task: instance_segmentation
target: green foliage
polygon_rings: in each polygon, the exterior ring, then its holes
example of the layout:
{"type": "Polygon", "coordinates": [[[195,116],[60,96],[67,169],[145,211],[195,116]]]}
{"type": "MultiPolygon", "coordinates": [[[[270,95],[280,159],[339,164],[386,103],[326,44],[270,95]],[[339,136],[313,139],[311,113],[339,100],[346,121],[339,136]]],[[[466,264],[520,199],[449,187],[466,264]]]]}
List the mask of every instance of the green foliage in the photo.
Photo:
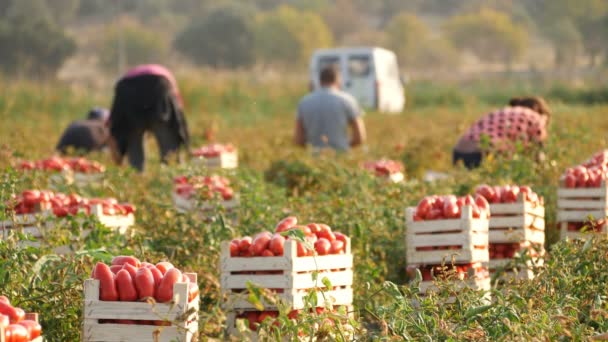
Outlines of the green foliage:
{"type": "Polygon", "coordinates": [[[305,64],[315,49],[330,47],[333,42],[333,35],[319,14],[307,11],[300,11],[285,5],[279,7],[273,11],[260,15],[256,21],[255,44],[256,53],[259,61],[269,64],[287,65],[292,64],[305,64]]]}
{"type": "Polygon", "coordinates": [[[139,64],[152,63],[157,63],[165,58],[169,46],[168,39],[162,35],[140,24],[136,21],[128,18],[123,18],[119,23],[108,27],[103,34],[103,38],[100,43],[99,50],[104,52],[99,54],[99,61],[101,66],[107,70],[121,72],[125,70],[118,70],[116,68],[134,66],[139,64]]]}
{"type": "Polygon", "coordinates": [[[68,57],[74,53],[76,47],[74,41],[65,34],[62,29],[54,23],[45,2],[26,0],[22,1],[8,1],[7,10],[0,14],[0,52],[0,70],[7,74],[34,77],[54,77],[57,71],[68,57]]]}
{"type": "Polygon", "coordinates": [[[452,41],[454,45],[462,49],[469,50],[482,60],[490,62],[502,62],[508,65],[521,57],[526,50],[528,41],[528,33],[524,28],[516,26],[506,14],[491,10],[486,9],[479,12],[455,16],[445,23],[443,29],[444,34],[452,41]]]}
{"type": "Polygon", "coordinates": [[[248,66],[255,61],[254,48],[254,36],[252,19],[242,11],[238,11],[233,8],[221,8],[211,12],[205,19],[195,18],[188,27],[178,35],[174,43],[177,49],[198,64],[216,67],[227,67],[232,68],[248,66]]]}

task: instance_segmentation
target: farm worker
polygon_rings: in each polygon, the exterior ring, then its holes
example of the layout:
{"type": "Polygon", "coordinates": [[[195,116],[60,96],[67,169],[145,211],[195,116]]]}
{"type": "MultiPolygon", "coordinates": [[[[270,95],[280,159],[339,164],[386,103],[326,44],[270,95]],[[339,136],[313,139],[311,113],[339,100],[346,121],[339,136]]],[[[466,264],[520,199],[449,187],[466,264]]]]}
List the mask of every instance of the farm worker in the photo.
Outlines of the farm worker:
{"type": "Polygon", "coordinates": [[[85,120],[78,120],[71,123],[63,133],[56,147],[57,151],[62,154],[66,154],[71,148],[77,152],[83,152],[87,153],[92,151],[101,150],[107,145],[109,134],[106,124],[109,114],[108,109],[99,108],[95,108],[90,110],[85,120]]]}
{"type": "Polygon", "coordinates": [[[163,163],[167,162],[169,154],[175,154],[179,160],[179,147],[188,148],[189,138],[187,123],[183,111],[183,102],[175,79],[169,70],[160,65],[149,64],[138,66],[130,70],[117,82],[109,122],[111,139],[110,146],[114,161],[120,165],[126,155],[131,166],[140,171],[144,170],[144,133],[150,132],[155,136],[160,152],[160,158],[163,163]]]}
{"type": "Polygon", "coordinates": [[[453,163],[463,162],[464,166],[470,169],[480,166],[483,154],[481,141],[487,138],[491,151],[502,152],[511,151],[518,142],[527,147],[534,145],[541,147],[547,137],[547,128],[550,117],[550,109],[542,98],[538,97],[512,98],[507,107],[489,113],[473,124],[457,143],[453,150],[453,163]]]}
{"type": "Polygon", "coordinates": [[[365,127],[362,118],[363,113],[354,97],[340,90],[340,78],[337,69],[330,67],[322,69],[319,75],[321,87],[303,98],[298,105],[294,137],[295,143],[300,146],[312,145],[315,149],[330,148],[339,151],[346,151],[350,148],[360,145],[365,141],[366,137],[365,127]],[[347,131],[349,126],[352,131],[352,137],[349,142],[347,131]]]}

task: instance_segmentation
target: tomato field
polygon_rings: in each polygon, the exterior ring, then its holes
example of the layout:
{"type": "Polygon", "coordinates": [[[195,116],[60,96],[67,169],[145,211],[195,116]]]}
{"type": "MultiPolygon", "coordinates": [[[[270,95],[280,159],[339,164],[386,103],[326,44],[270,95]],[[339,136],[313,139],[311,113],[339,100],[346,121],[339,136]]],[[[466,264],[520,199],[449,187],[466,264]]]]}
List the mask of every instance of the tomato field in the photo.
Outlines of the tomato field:
{"type": "MultiPolygon", "coordinates": [[[[25,172],[13,168],[21,159],[36,160],[51,156],[60,133],[71,120],[83,117],[90,106],[109,105],[111,92],[98,93],[59,85],[22,82],[4,83],[0,104],[0,221],[10,220],[13,214],[7,210],[11,196],[28,189],[45,189],[92,198],[113,197],[136,206],[133,232],[121,235],[82,215],[57,219],[38,245],[24,247],[21,241],[29,237],[17,232],[0,241],[0,294],[10,298],[12,304],[28,312],[38,313],[43,335],[47,341],[80,341],[83,326],[84,284],[99,261],[109,264],[114,255],[131,255],[153,264],[167,260],[184,272],[196,273],[199,291],[199,340],[225,340],[227,312],[222,307],[219,267],[222,242],[276,229],[277,222],[291,215],[303,222],[323,223],[349,237],[354,260],[353,308],[330,311],[302,310],[294,321],[289,308],[279,305],[271,320],[263,321],[256,331],[274,341],[280,337],[314,336],[322,340],[546,340],[579,340],[608,333],[608,267],[608,239],[600,236],[581,241],[560,241],[556,217],[557,190],[560,177],[569,166],[577,165],[607,146],[608,106],[548,97],[553,113],[542,163],[520,152],[507,159],[493,155],[475,172],[451,166],[451,149],[461,133],[481,114],[504,104],[509,96],[520,93],[431,89],[422,87],[411,90],[411,102],[404,113],[394,116],[370,112],[364,118],[368,132],[367,147],[342,156],[327,152],[315,157],[292,145],[294,111],[299,97],[305,93],[307,84],[291,83],[269,85],[244,78],[233,80],[180,80],[194,148],[212,141],[232,144],[238,148],[239,164],[238,169],[213,171],[187,164],[160,165],[154,141],[148,140],[146,170],[142,175],[129,168],[111,165],[109,155],[98,153],[86,156],[107,166],[103,182],[89,185],[49,183],[49,173],[38,169],[25,172]],[[525,185],[544,198],[546,217],[545,262],[533,279],[493,286],[490,301],[473,290],[456,290],[449,281],[438,280],[439,293],[422,298],[418,293],[415,273],[407,273],[404,211],[428,195],[473,195],[479,184],[502,185],[525,185]],[[229,211],[219,205],[206,213],[176,211],[172,198],[175,176],[209,176],[215,174],[225,177],[239,200],[238,208],[229,211]],[[362,166],[367,161],[383,158],[398,160],[404,164],[405,182],[392,184],[380,180],[362,166]],[[447,178],[429,182],[422,179],[428,169],[449,174],[447,178]],[[54,254],[55,247],[70,244],[72,253],[54,254]],[[95,226],[87,236],[81,234],[84,226],[95,226]],[[446,305],[446,298],[454,296],[456,301],[446,305]]],[[[248,298],[255,303],[270,294],[258,289],[248,298]]],[[[530,91],[514,87],[511,92],[530,91]]]]}

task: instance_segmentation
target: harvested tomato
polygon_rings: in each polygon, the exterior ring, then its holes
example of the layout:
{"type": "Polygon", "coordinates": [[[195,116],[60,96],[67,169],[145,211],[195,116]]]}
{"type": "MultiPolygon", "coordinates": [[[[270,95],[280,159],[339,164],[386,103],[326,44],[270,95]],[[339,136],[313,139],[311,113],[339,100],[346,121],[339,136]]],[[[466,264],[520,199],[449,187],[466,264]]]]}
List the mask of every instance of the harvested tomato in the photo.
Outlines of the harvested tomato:
{"type": "Polygon", "coordinates": [[[167,302],[173,300],[173,288],[174,284],[180,281],[182,277],[181,271],[175,268],[170,268],[166,273],[160,283],[157,289],[156,294],[156,300],[161,303],[167,302]]]}
{"type": "Polygon", "coordinates": [[[329,254],[331,247],[331,242],[328,240],[324,238],[319,238],[315,244],[314,246],[316,251],[319,255],[325,255],[329,254]]]}
{"type": "Polygon", "coordinates": [[[141,266],[141,262],[136,258],[132,256],[117,256],[112,259],[111,265],[120,265],[129,264],[133,266],[138,268],[141,266]]]}
{"type": "Polygon", "coordinates": [[[137,301],[138,297],[137,291],[134,284],[133,279],[127,270],[124,269],[119,271],[116,275],[115,281],[116,283],[116,287],[118,291],[119,297],[121,301],[137,301]]]}
{"type": "Polygon", "coordinates": [[[329,253],[332,254],[340,254],[344,253],[344,251],[345,245],[343,241],[339,240],[335,240],[331,242],[331,245],[329,253]]]}
{"type": "Polygon", "coordinates": [[[143,267],[137,270],[135,278],[134,277],[135,283],[135,287],[137,291],[138,297],[140,299],[148,297],[154,297],[155,291],[155,282],[154,277],[151,270],[143,267]]]}
{"type": "Polygon", "coordinates": [[[239,249],[241,253],[247,252],[249,249],[252,243],[252,238],[248,236],[244,236],[239,242],[239,249]]]}
{"type": "Polygon", "coordinates": [[[282,232],[287,230],[291,228],[296,225],[298,221],[296,217],[292,216],[288,216],[279,222],[275,228],[275,232],[282,232]]]}
{"type": "Polygon", "coordinates": [[[285,237],[279,234],[275,234],[272,238],[269,243],[268,248],[273,254],[278,256],[283,255],[284,251],[284,249],[285,237]]]}
{"type": "Polygon", "coordinates": [[[111,270],[109,266],[99,261],[96,265],[94,273],[94,279],[98,279],[100,283],[100,290],[99,288],[100,296],[99,300],[106,301],[118,301],[119,297],[114,278],[115,277],[111,270]]]}
{"type": "Polygon", "coordinates": [[[123,269],[123,266],[121,265],[112,265],[111,267],[110,265],[110,269],[114,275],[115,274],[120,270],[123,269]]]}
{"type": "Polygon", "coordinates": [[[175,268],[174,267],[170,262],[160,262],[156,264],[156,268],[164,275],[171,269],[175,268]]]}
{"type": "Polygon", "coordinates": [[[23,326],[27,329],[28,333],[28,341],[36,338],[40,336],[41,334],[42,327],[41,326],[38,322],[31,320],[24,320],[18,323],[18,324],[23,326]]]}
{"type": "Polygon", "coordinates": [[[28,330],[24,326],[17,324],[10,324],[5,330],[5,336],[7,341],[10,342],[25,342],[29,341],[28,330]]]}
{"type": "Polygon", "coordinates": [[[132,279],[136,279],[135,278],[137,272],[137,268],[130,264],[126,263],[127,264],[124,264],[122,269],[126,270],[130,275],[132,279]]]}
{"type": "Polygon", "coordinates": [[[149,268],[153,277],[155,286],[153,287],[156,289],[160,283],[163,277],[163,275],[161,271],[155,266],[148,267],[148,270],[149,268]]]}
{"type": "Polygon", "coordinates": [[[263,232],[259,234],[258,234],[253,241],[249,249],[252,255],[257,256],[261,255],[263,251],[267,249],[271,239],[272,239],[272,235],[268,232],[263,232]]]}
{"type": "Polygon", "coordinates": [[[328,240],[330,242],[334,241],[336,239],[331,229],[328,225],[324,224],[319,224],[320,230],[316,235],[320,238],[324,238],[328,240]]]}
{"type": "Polygon", "coordinates": [[[240,253],[239,246],[239,240],[237,239],[233,240],[232,240],[229,247],[230,247],[230,253],[231,257],[234,257],[239,256],[239,251],[240,253]]]}

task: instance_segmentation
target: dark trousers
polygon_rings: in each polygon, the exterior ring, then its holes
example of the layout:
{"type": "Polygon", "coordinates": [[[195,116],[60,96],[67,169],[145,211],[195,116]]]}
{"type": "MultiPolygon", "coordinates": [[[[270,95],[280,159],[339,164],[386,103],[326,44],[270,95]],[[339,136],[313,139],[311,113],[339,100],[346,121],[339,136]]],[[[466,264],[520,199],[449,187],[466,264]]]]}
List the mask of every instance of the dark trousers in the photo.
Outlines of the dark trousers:
{"type": "Polygon", "coordinates": [[[458,161],[462,161],[465,167],[470,170],[476,168],[481,164],[482,156],[481,152],[462,153],[455,150],[453,152],[453,165],[457,165],[458,161]]]}
{"type": "MultiPolygon", "coordinates": [[[[167,125],[161,122],[152,126],[150,130],[155,137],[159,148],[161,162],[166,163],[168,155],[173,153],[178,154],[181,140],[179,133],[172,129],[167,125]]],[[[143,171],[145,159],[144,142],[144,133],[147,131],[143,129],[137,129],[129,135],[127,147],[127,157],[130,164],[139,171],[143,171]]]]}

